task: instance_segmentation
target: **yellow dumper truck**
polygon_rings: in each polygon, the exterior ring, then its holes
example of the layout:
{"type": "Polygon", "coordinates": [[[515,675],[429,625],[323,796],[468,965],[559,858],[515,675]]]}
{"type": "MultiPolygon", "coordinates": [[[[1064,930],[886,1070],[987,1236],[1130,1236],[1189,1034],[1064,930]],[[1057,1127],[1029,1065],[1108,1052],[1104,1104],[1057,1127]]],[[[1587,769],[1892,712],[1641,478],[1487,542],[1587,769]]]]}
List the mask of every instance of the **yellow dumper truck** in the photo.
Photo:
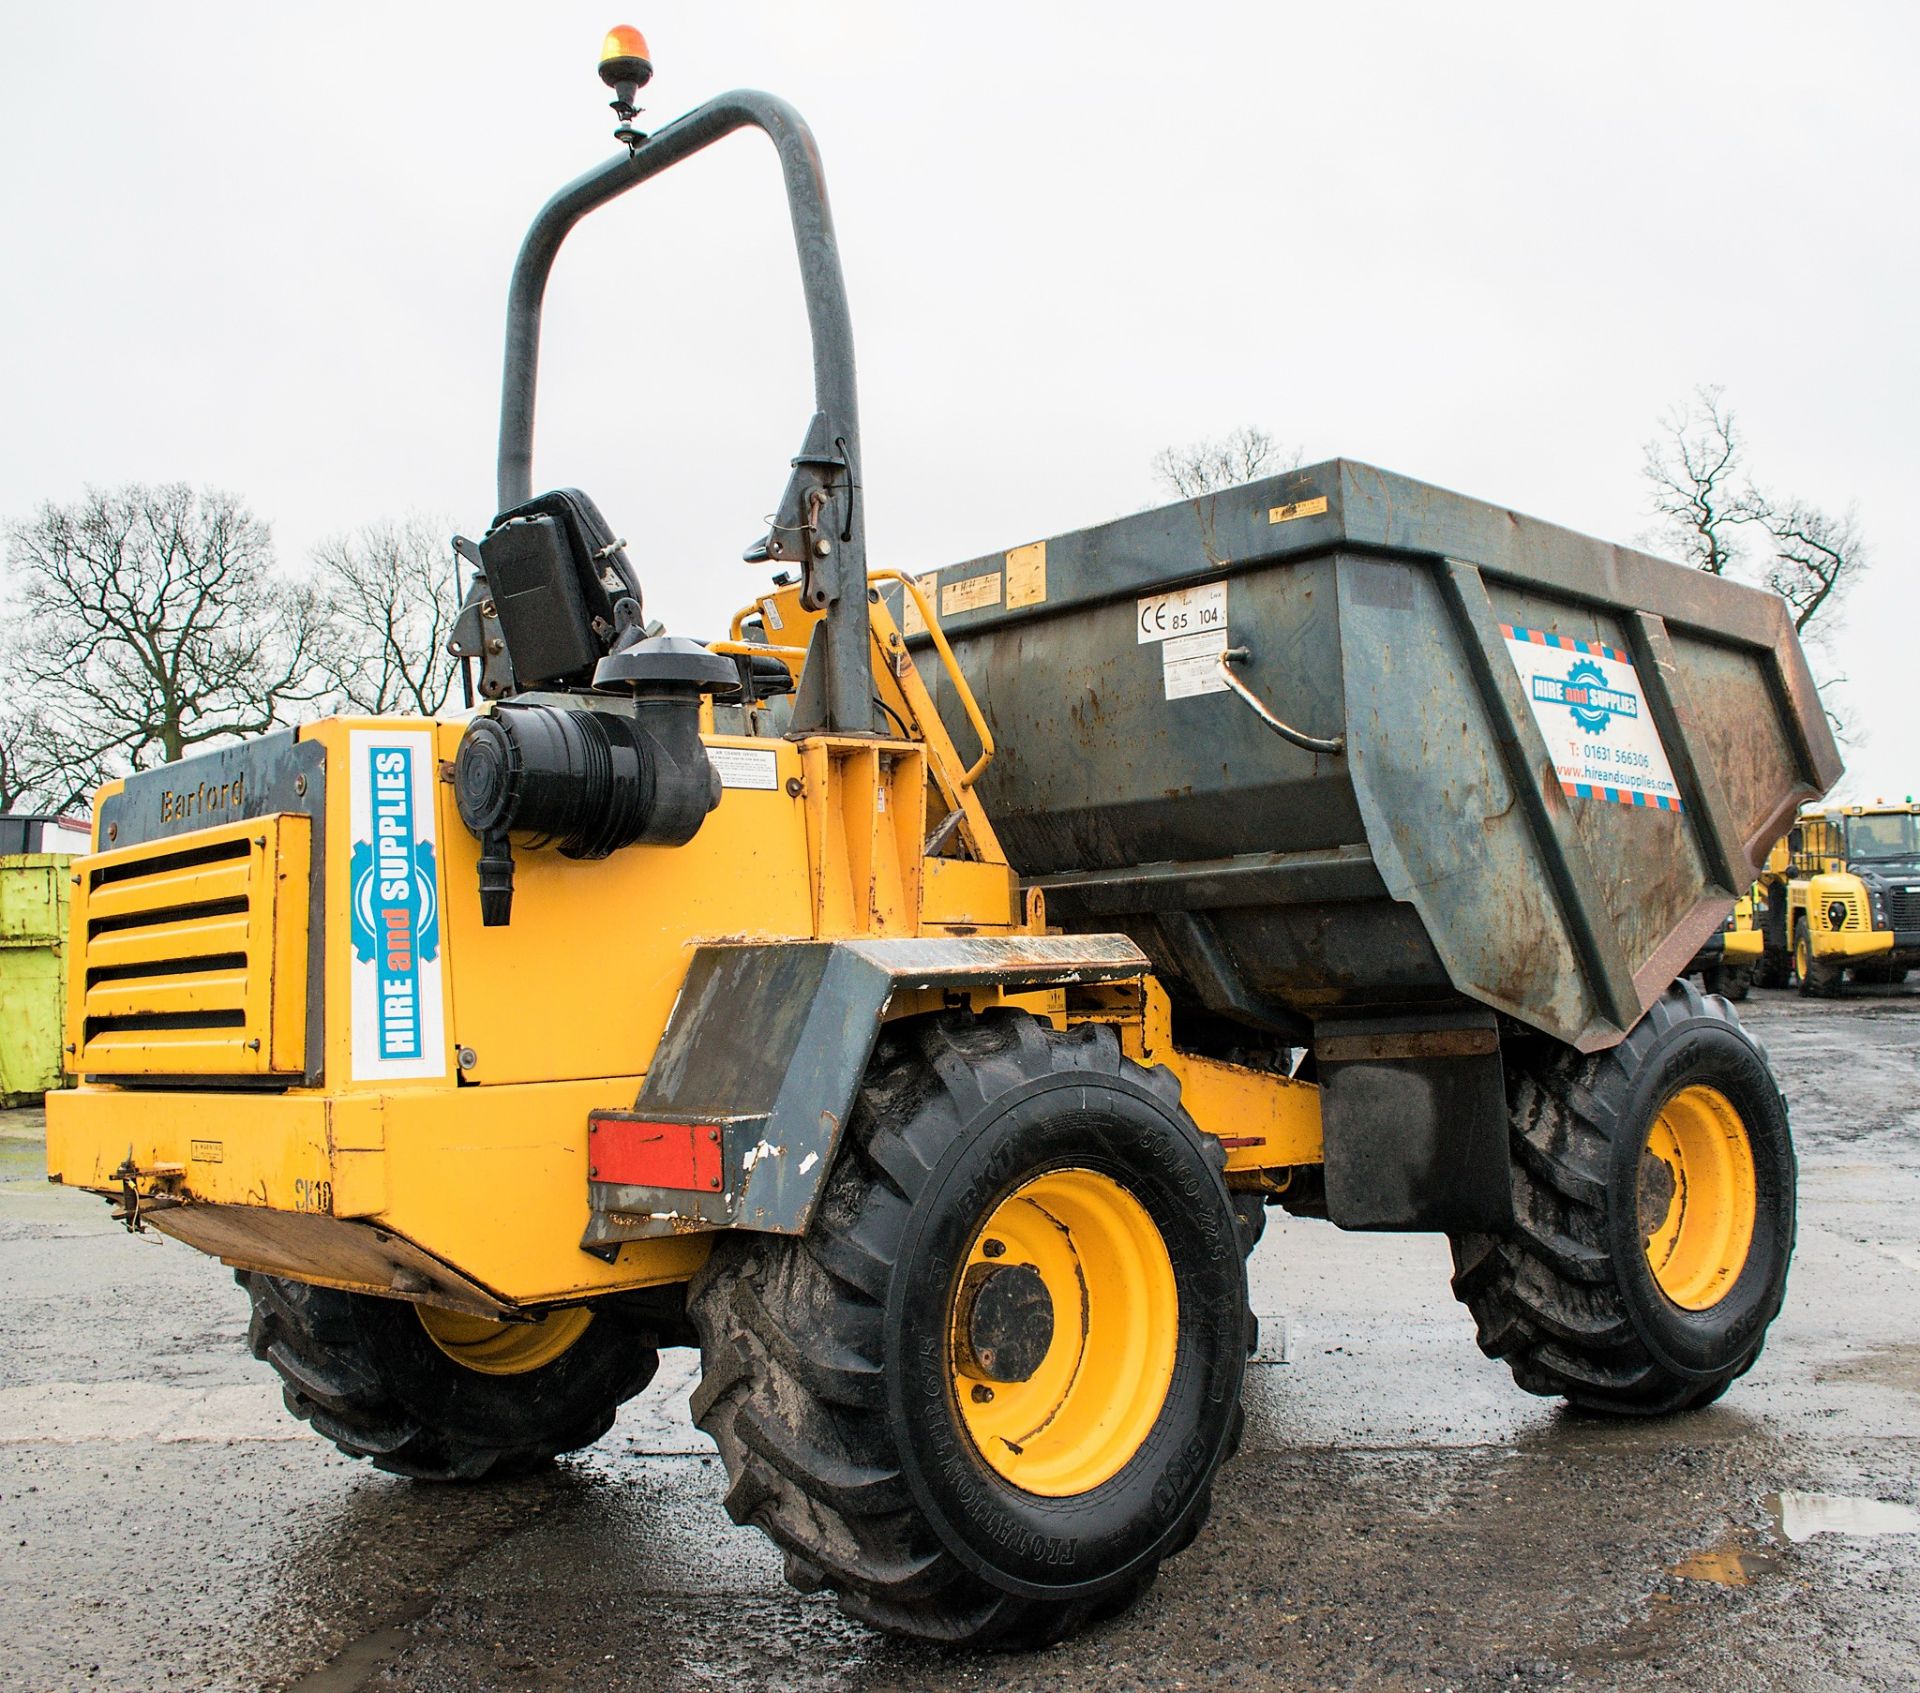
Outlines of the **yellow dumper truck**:
{"type": "Polygon", "coordinates": [[[1881,985],[1899,984],[1920,960],[1920,808],[1905,799],[1897,804],[1807,808],[1769,853],[1759,882],[1756,921],[1765,951],[1757,975],[1763,985],[1785,986],[1791,972],[1803,994],[1823,997],[1845,980],[1881,985]]]}
{"type": "Polygon", "coordinates": [[[1785,1108],[1764,1054],[1725,1005],[1673,980],[1753,877],[1759,853],[1839,768],[1792,628],[1776,599],[1346,460],[952,565],[929,587],[869,564],[849,318],[817,149],[795,111],[763,93],[727,93],[645,138],[631,127],[645,44],[617,30],[602,67],[622,114],[621,151],[556,194],[528,232],[511,285],[497,496],[454,641],[476,670],[480,706],[436,718],[323,720],[129,778],[100,793],[94,853],[75,864],[69,1061],[83,1081],[49,1107],[50,1173],[235,1268],[253,1303],[252,1348],[282,1378],[288,1408],[349,1454],[428,1480],[507,1475],[596,1440],[670,1345],[700,1350],[693,1416],[719,1446],[731,1515],[773,1537],[792,1579],[883,1630],[956,1645],[1038,1645],[1127,1606],[1198,1532],[1241,1427],[1241,1375],[1254,1337],[1243,1261],[1272,1203],[1343,1227],[1443,1231],[1482,1346],[1531,1391],[1630,1415],[1706,1404],[1753,1364],[1781,1300],[1793,1237],[1795,1166],[1785,1108]],[[620,531],[578,490],[534,493],[531,449],[541,299],[555,253],[580,217],[743,127],[772,140],[785,182],[811,333],[816,402],[766,535],[746,549],[762,583],[720,639],[659,634],[620,531]]]}

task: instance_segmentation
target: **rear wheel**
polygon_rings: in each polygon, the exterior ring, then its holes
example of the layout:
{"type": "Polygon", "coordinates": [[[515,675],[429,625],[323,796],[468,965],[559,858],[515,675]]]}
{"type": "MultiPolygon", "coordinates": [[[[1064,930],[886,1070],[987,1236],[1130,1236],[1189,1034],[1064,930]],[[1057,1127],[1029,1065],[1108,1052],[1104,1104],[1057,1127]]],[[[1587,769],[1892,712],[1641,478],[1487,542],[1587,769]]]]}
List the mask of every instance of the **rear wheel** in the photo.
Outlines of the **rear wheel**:
{"type": "Polygon", "coordinates": [[[1059,1032],[1019,1012],[913,1020],[884,1032],[809,1235],[722,1239],[690,1290],[689,1311],[701,1337],[703,1377],[693,1408],[729,1470],[729,1514],[760,1526],[786,1553],[789,1579],[805,1590],[831,1587],[849,1615],[896,1634],[953,1644],[1032,1648],[1128,1606],[1205,1521],[1213,1475],[1237,1438],[1248,1319],[1239,1227],[1221,1178],[1224,1152],[1181,1111],[1173,1077],[1129,1063],[1107,1027],[1059,1032]]]}
{"type": "Polygon", "coordinates": [[[1510,1234],[1454,1236],[1455,1292],[1473,1311],[1483,1351],[1508,1363],[1521,1387],[1601,1412],[1662,1413],[1710,1403],[1752,1365],[1783,1299],[1795,1228],[1795,1163],[1786,1110],[1763,1053],[1727,1006],[1682,982],[1671,988],[1618,1048],[1585,1057],[1564,1048],[1546,1061],[1516,1065],[1509,1078],[1516,1224],[1510,1234]]]}
{"type": "Polygon", "coordinates": [[[1721,978],[1716,990],[1726,999],[1736,1002],[1744,1001],[1748,996],[1753,980],[1754,973],[1752,967],[1737,965],[1723,966],[1721,978]]]}
{"type": "Polygon", "coordinates": [[[657,1366],[657,1352],[619,1317],[583,1307],[561,1310],[533,1323],[501,1322],[241,1271],[236,1278],[253,1299],[250,1348],[281,1375],[286,1406],[350,1456],[367,1458],[380,1469],[421,1479],[468,1480],[521,1473],[597,1440],[611,1424],[618,1406],[646,1386],[657,1366]]]}

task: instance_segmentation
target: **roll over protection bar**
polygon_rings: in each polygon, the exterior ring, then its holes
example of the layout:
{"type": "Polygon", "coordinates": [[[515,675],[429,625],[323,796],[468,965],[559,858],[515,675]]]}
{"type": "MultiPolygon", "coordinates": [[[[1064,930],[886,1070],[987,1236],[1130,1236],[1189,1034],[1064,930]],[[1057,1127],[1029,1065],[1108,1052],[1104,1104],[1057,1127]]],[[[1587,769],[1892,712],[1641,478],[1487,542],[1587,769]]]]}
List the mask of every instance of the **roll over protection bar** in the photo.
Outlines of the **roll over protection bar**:
{"type": "Polygon", "coordinates": [[[497,506],[505,513],[532,498],[532,444],[543,296],[552,265],[567,234],[586,214],[741,128],[758,127],[772,142],[781,161],[811,337],[815,408],[768,538],[747,553],[750,560],[790,560],[802,570],[803,602],[827,615],[808,657],[822,672],[796,703],[795,731],[873,733],[864,525],[860,499],[857,402],[852,335],[843,277],[819,156],[811,131],[790,104],[760,91],[736,90],[716,97],[557,191],[536,216],[519,250],[509,291],[497,472],[497,506]]]}

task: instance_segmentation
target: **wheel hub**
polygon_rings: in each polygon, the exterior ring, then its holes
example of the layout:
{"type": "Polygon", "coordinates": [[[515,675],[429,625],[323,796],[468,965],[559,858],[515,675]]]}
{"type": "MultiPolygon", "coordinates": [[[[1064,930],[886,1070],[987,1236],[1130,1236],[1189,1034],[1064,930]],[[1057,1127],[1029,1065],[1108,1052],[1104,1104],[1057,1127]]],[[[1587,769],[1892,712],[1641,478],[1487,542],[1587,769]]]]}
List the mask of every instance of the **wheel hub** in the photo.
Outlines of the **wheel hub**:
{"type": "Polygon", "coordinates": [[[1650,1241],[1661,1229],[1673,1207],[1677,1192],[1677,1183],[1673,1169],[1649,1147],[1643,1149],[1640,1163],[1638,1187],[1638,1214],[1642,1242],[1650,1241]]]}
{"type": "Polygon", "coordinates": [[[1068,1167],[1048,1171],[1025,1183],[992,1210],[975,1236],[949,1302],[950,1364],[954,1406],[975,1450],[991,1471],[1027,1492],[1058,1499],[1090,1491],[1123,1470],[1155,1427],[1172,1378],[1179,1333],[1179,1299],[1171,1259],[1154,1219],[1133,1192],[1102,1172],[1068,1167]]]}
{"type": "Polygon", "coordinates": [[[1636,1208],[1649,1265],[1662,1292],[1683,1310],[1704,1311],[1723,1299],[1738,1281],[1752,1246],[1759,1206],[1755,1159],[1744,1121],[1731,1101],[1718,1088],[1694,1083],[1670,1097],[1650,1126],[1640,1163],[1636,1208]]]}
{"type": "Polygon", "coordinates": [[[969,1270],[961,1291],[966,1310],[962,1327],[968,1353],[961,1365],[963,1373],[976,1374],[989,1383],[1018,1383],[1030,1379],[1044,1360],[1053,1342],[1054,1309],[1045,1281],[1033,1265],[1023,1264],[977,1265],[969,1270]]]}

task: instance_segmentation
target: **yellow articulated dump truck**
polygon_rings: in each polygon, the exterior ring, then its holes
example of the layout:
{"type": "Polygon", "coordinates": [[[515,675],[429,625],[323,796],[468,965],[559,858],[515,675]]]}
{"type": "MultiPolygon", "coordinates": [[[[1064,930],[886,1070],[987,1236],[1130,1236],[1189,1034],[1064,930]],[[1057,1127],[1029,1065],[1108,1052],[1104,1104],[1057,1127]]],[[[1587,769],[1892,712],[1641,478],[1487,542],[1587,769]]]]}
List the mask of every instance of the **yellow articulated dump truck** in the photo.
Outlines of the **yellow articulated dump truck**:
{"type": "Polygon", "coordinates": [[[1444,1232],[1481,1343],[1528,1390],[1611,1413],[1667,1413],[1711,1402],[1754,1363],[1783,1295],[1794,1232],[1795,1165],[1785,1107],[1764,1054],[1726,1004],[1674,979],[1753,879],[1759,854],[1839,769],[1798,644],[1777,599],[1345,460],[946,567],[929,587],[868,563],[850,321],[816,145],[793,109],[759,92],[724,94],[645,138],[631,127],[645,44],[623,29],[607,45],[623,146],[538,213],[511,279],[495,520],[477,543],[454,644],[476,670],[478,706],[436,718],[324,720],[128,778],[98,796],[95,851],[75,864],[69,1060],[82,1082],[49,1103],[50,1173],[236,1269],[253,1305],[252,1349],[283,1381],[288,1408],[350,1455],[428,1481],[509,1475],[595,1441],[672,1346],[699,1349],[692,1415],[719,1447],[730,1513],[779,1544],[791,1579],[882,1630],[956,1645],[1035,1646],[1128,1606],[1199,1532],[1238,1435],[1251,1321],[1244,1260],[1271,1204],[1345,1228],[1444,1232]],[[772,141],[787,194],[812,342],[815,404],[730,631],[706,641],[658,632],[621,532],[578,490],[535,493],[531,448],[541,300],[556,253],[579,218],[745,127],[772,141]]]}
{"type": "Polygon", "coordinates": [[[1757,975],[1764,986],[1785,986],[1791,974],[1804,995],[1830,995],[1845,980],[1884,986],[1901,983],[1920,961],[1920,810],[1909,799],[1896,804],[1808,808],[1769,853],[1761,876],[1756,922],[1765,950],[1757,975]]]}

